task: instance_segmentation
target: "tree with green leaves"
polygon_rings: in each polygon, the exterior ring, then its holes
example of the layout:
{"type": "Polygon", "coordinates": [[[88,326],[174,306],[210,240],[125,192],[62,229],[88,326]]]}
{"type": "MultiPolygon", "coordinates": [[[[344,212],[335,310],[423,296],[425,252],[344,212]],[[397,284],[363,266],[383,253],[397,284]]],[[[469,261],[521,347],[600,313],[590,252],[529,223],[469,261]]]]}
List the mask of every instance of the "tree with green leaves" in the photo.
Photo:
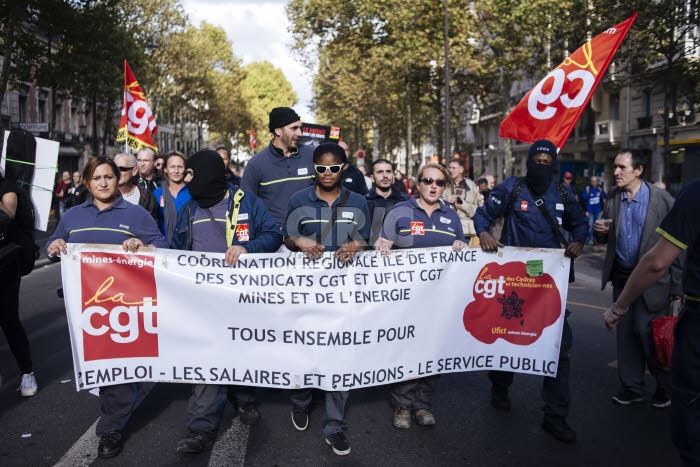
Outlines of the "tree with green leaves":
{"type": "MultiPolygon", "coordinates": [[[[242,81],[242,94],[251,124],[259,135],[266,134],[271,109],[277,107],[291,107],[298,102],[298,98],[291,85],[280,69],[275,67],[267,61],[249,63],[243,69],[245,76],[242,81]]],[[[243,133],[246,138],[247,133],[243,133]]]]}

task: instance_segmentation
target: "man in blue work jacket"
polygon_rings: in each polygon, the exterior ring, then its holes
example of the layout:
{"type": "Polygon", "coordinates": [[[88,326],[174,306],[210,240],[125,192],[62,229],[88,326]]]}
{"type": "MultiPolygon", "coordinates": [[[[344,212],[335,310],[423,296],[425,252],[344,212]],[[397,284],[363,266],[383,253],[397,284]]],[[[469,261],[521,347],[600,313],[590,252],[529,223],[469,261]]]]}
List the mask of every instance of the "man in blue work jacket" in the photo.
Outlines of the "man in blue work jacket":
{"type": "MultiPolygon", "coordinates": [[[[552,142],[545,140],[538,140],[529,148],[526,178],[510,177],[491,191],[483,206],[479,207],[474,217],[475,229],[484,251],[496,251],[499,247],[508,246],[546,248],[560,248],[564,241],[562,227],[573,234],[573,241],[566,246],[565,255],[573,259],[580,255],[587,235],[587,222],[582,208],[575,200],[575,195],[570,188],[553,182],[558,150],[552,142]],[[496,240],[490,232],[491,225],[500,217],[505,218],[500,241],[496,240]]],[[[543,382],[544,416],[542,427],[560,441],[570,443],[576,442],[576,434],[566,421],[569,411],[570,398],[569,383],[569,352],[571,344],[571,330],[565,318],[559,357],[558,369],[556,378],[545,377],[543,382]]],[[[492,383],[492,394],[491,403],[494,408],[506,411],[510,410],[508,390],[513,380],[513,372],[491,371],[489,377],[492,383]]]]}

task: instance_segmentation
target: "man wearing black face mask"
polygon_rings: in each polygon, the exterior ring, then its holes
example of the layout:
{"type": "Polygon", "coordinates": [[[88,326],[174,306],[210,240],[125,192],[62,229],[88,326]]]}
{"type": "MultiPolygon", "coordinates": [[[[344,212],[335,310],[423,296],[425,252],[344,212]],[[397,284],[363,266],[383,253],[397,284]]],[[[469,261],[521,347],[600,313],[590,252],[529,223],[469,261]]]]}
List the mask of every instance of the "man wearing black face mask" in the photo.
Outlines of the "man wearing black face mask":
{"type": "MultiPolygon", "coordinates": [[[[555,229],[560,230],[564,227],[573,234],[574,241],[566,246],[565,255],[573,259],[580,255],[587,236],[587,221],[581,207],[575,200],[574,193],[566,186],[554,184],[554,173],[556,166],[557,149],[551,141],[537,140],[529,149],[526,178],[511,177],[494,188],[474,216],[475,229],[484,251],[497,251],[498,247],[509,246],[549,248],[562,248],[562,235],[556,233],[555,229]],[[505,219],[500,241],[496,240],[490,232],[491,225],[501,216],[505,219]],[[544,213],[544,209],[548,213],[550,221],[544,213]]],[[[544,377],[542,396],[545,403],[542,427],[560,441],[570,443],[576,442],[576,433],[566,422],[570,400],[568,376],[569,372],[569,353],[571,342],[571,330],[565,318],[559,357],[557,377],[544,377]]],[[[489,377],[492,383],[492,396],[491,403],[494,408],[505,411],[511,410],[508,390],[513,380],[513,372],[491,371],[489,377]]]]}
{"type": "MultiPolygon", "coordinates": [[[[214,151],[204,150],[198,152],[187,160],[185,179],[191,198],[179,211],[172,243],[173,249],[224,253],[226,264],[233,266],[241,254],[274,252],[280,247],[282,240],[278,226],[264,204],[258,197],[227,182],[222,158],[214,151]]],[[[202,452],[214,440],[224,401],[219,394],[227,388],[217,385],[195,384],[188,404],[187,435],[178,443],[177,451],[184,454],[196,454],[202,452]]],[[[238,413],[242,422],[251,425],[257,422],[259,415],[256,405],[255,387],[229,387],[229,399],[238,413]]]]}

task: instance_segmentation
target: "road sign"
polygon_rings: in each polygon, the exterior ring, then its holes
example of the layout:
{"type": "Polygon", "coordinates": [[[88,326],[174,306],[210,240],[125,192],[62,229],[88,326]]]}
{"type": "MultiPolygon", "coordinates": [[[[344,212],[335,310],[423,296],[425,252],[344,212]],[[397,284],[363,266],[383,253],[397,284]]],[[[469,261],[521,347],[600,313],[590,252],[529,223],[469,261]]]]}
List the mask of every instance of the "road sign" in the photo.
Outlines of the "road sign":
{"type": "Polygon", "coordinates": [[[21,122],[19,124],[19,128],[34,133],[40,133],[49,131],[49,127],[48,123],[37,123],[21,122]]]}

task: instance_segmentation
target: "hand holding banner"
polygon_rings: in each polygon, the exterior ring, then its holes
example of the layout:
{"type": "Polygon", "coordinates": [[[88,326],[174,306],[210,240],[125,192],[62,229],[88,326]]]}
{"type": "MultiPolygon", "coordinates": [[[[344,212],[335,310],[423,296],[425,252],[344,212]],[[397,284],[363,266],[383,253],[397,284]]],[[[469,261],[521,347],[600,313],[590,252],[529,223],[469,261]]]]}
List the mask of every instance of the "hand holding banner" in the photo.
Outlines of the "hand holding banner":
{"type": "Polygon", "coordinates": [[[531,143],[539,139],[546,139],[554,143],[559,149],[563,146],[597,87],[620,45],[637,17],[636,12],[632,17],[617,25],[608,29],[585,44],[568,57],[556,68],[546,76],[531,90],[501,123],[499,136],[531,143]]]}

